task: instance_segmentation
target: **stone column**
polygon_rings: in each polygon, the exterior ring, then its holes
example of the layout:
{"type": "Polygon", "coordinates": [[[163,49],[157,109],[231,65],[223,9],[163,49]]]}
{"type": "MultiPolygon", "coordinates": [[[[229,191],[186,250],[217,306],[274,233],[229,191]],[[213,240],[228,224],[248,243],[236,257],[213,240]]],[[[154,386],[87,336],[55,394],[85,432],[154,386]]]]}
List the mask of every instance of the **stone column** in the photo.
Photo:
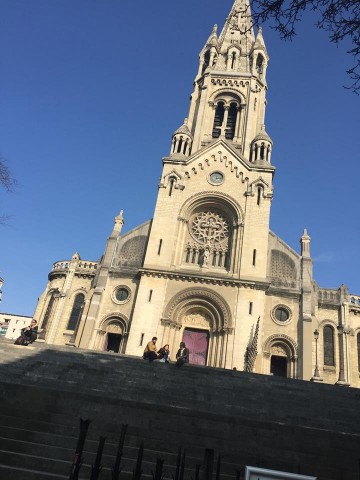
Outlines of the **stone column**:
{"type": "Polygon", "coordinates": [[[301,288],[302,292],[301,301],[300,343],[301,352],[302,350],[300,369],[300,379],[309,380],[312,378],[313,369],[312,362],[312,343],[313,339],[312,316],[312,297],[313,293],[312,278],[312,267],[313,263],[310,254],[310,241],[311,239],[305,228],[303,234],[300,240],[301,248],[301,288]]]}
{"type": "Polygon", "coordinates": [[[230,107],[229,105],[225,105],[224,108],[224,115],[222,124],[221,128],[221,132],[220,136],[225,136],[225,134],[227,126],[228,115],[230,107]]]}

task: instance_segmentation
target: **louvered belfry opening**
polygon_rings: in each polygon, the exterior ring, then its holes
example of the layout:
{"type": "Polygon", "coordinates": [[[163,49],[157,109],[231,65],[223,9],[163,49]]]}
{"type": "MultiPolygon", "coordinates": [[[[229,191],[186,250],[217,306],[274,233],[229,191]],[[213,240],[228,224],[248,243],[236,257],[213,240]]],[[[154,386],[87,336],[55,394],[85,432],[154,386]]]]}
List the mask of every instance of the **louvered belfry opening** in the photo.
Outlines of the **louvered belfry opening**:
{"type": "Polygon", "coordinates": [[[228,114],[227,126],[226,127],[225,138],[229,140],[233,140],[235,134],[235,130],[237,115],[237,107],[236,103],[231,103],[228,114]]]}
{"type": "Polygon", "coordinates": [[[214,122],[212,136],[214,138],[219,138],[221,133],[221,127],[223,122],[225,110],[224,107],[224,102],[219,102],[216,108],[214,122]]]}

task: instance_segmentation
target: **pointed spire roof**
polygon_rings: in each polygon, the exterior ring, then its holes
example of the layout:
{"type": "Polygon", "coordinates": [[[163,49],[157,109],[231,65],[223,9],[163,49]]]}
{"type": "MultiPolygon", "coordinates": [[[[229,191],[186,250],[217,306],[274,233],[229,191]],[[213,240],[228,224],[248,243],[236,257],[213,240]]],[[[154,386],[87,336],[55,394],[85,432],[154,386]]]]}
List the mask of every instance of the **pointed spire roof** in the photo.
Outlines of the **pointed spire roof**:
{"type": "Polygon", "coordinates": [[[122,227],[124,224],[125,223],[123,215],[123,210],[120,210],[120,211],[119,215],[116,216],[114,220],[114,227],[111,236],[117,236],[120,234],[122,227]]]}
{"type": "Polygon", "coordinates": [[[192,138],[194,138],[193,137],[189,129],[187,124],[188,122],[188,118],[185,118],[184,121],[183,125],[176,130],[173,135],[173,136],[177,134],[185,134],[192,138]]]}
{"type": "Polygon", "coordinates": [[[262,32],[262,27],[259,27],[258,31],[253,48],[254,49],[263,50],[266,55],[267,56],[268,56],[264,40],[262,32]]]}
{"type": "Polygon", "coordinates": [[[217,29],[217,25],[216,23],[213,27],[212,31],[205,45],[206,46],[214,46],[217,48],[218,48],[218,44],[217,29]]]}
{"type": "Polygon", "coordinates": [[[222,50],[226,50],[232,44],[236,43],[241,45],[245,51],[249,52],[255,40],[254,31],[252,25],[251,13],[249,0],[235,0],[232,8],[226,20],[219,39],[219,43],[222,50]]]}
{"type": "Polygon", "coordinates": [[[267,133],[265,129],[265,125],[263,124],[261,127],[261,131],[256,135],[253,141],[253,142],[263,140],[268,141],[272,144],[273,143],[271,139],[267,133]]]}

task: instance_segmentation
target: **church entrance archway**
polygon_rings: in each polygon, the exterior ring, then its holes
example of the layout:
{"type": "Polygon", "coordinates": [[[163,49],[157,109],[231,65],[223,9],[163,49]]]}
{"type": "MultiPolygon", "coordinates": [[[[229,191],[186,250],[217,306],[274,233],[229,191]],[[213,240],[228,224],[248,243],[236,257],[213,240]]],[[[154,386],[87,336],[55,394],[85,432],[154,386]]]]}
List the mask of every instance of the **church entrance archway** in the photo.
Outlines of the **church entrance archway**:
{"type": "Polygon", "coordinates": [[[267,338],[268,339],[264,342],[263,359],[263,373],[282,377],[293,378],[297,378],[297,350],[298,348],[296,343],[290,336],[283,334],[275,334],[267,338]]]}
{"type": "Polygon", "coordinates": [[[275,376],[286,377],[287,377],[288,366],[287,363],[287,357],[275,355],[271,355],[270,373],[275,376]]]}
{"type": "Polygon", "coordinates": [[[128,320],[124,317],[117,314],[110,314],[104,317],[99,326],[94,332],[91,348],[100,351],[106,351],[116,353],[124,353],[126,348],[126,344],[128,336],[128,320]]]}
{"type": "Polygon", "coordinates": [[[122,335],[117,333],[109,333],[111,332],[107,333],[107,336],[105,344],[105,350],[109,352],[119,353],[120,346],[122,338],[122,335]]]}
{"type": "Polygon", "coordinates": [[[189,361],[191,364],[202,365],[207,365],[207,358],[209,343],[209,339],[210,335],[208,330],[199,329],[191,328],[185,328],[183,334],[183,342],[185,342],[186,346],[189,350],[190,354],[189,357],[189,361]]]}

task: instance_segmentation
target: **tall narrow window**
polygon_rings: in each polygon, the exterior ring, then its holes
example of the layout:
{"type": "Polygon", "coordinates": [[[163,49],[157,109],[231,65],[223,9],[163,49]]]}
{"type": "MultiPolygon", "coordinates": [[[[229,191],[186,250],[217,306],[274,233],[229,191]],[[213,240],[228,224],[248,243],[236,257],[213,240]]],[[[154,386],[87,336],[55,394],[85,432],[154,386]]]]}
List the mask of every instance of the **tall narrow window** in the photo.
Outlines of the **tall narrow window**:
{"type": "Polygon", "coordinates": [[[360,333],[358,333],[357,336],[357,345],[358,361],[358,369],[360,372],[360,333]]]}
{"type": "Polygon", "coordinates": [[[257,205],[260,205],[261,201],[262,192],[262,188],[260,187],[258,187],[257,190],[257,205]]]}
{"type": "Polygon", "coordinates": [[[153,292],[152,288],[149,292],[149,294],[148,301],[151,302],[153,292]]]}
{"type": "Polygon", "coordinates": [[[183,139],[181,136],[180,139],[178,143],[177,152],[177,153],[181,153],[181,149],[183,141],[183,139]]]}
{"type": "Polygon", "coordinates": [[[205,53],[204,57],[204,61],[202,69],[202,74],[204,73],[206,69],[209,65],[210,59],[210,50],[209,50],[205,53]]]}
{"type": "Polygon", "coordinates": [[[262,55],[258,55],[257,58],[256,65],[256,69],[259,74],[260,78],[263,71],[264,57],[262,55]]]}
{"type": "Polygon", "coordinates": [[[234,51],[232,54],[231,69],[233,70],[235,67],[236,55],[234,51]]]}
{"type": "Polygon", "coordinates": [[[223,122],[225,109],[224,108],[224,104],[223,102],[219,102],[216,108],[215,114],[214,121],[212,136],[214,138],[219,138],[221,133],[221,127],[223,122]]]}
{"type": "Polygon", "coordinates": [[[141,333],[140,342],[140,344],[138,345],[142,346],[143,345],[144,333],[141,333]]]}
{"type": "Polygon", "coordinates": [[[80,293],[76,295],[73,306],[68,323],[67,328],[67,330],[75,330],[78,325],[79,321],[80,321],[84,306],[85,300],[85,295],[80,293]]]}
{"type": "Polygon", "coordinates": [[[253,256],[252,265],[255,266],[256,264],[256,249],[254,249],[253,252],[253,256]]]}
{"type": "Polygon", "coordinates": [[[335,364],[334,345],[334,331],[333,327],[329,326],[325,326],[323,330],[323,334],[324,354],[324,365],[329,366],[334,366],[335,364]]]}
{"type": "Polygon", "coordinates": [[[253,302],[249,302],[249,314],[252,315],[253,307],[253,302]]]}
{"type": "Polygon", "coordinates": [[[169,183],[169,196],[173,195],[172,194],[174,184],[175,180],[174,178],[170,178],[169,183]]]}
{"type": "Polygon", "coordinates": [[[45,329],[48,323],[49,319],[51,315],[54,302],[55,299],[54,294],[52,294],[49,300],[44,317],[42,324],[42,329],[45,329]]]}
{"type": "Polygon", "coordinates": [[[162,239],[160,239],[158,249],[158,255],[160,255],[162,246],[162,239]]]}
{"type": "Polygon", "coordinates": [[[234,138],[235,132],[237,113],[237,107],[236,103],[231,103],[228,114],[227,126],[226,127],[225,138],[231,140],[234,138]]]}

